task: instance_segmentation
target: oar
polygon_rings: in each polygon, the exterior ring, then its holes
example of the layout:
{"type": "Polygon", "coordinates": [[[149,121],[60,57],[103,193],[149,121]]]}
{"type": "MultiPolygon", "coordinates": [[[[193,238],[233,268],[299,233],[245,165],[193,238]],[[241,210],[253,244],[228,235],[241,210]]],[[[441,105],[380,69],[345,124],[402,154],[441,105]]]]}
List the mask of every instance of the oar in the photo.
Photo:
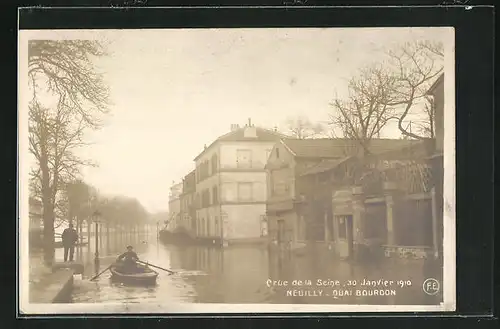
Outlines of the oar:
{"type": "Polygon", "coordinates": [[[150,263],[142,262],[144,261],[137,260],[137,262],[142,263],[142,264],[156,268],[169,272],[170,274],[174,274],[175,272],[158,266],[154,265],[150,263]]]}
{"type": "Polygon", "coordinates": [[[92,281],[94,280],[108,270],[109,270],[112,265],[109,266],[104,270],[89,280],[92,281]]]}

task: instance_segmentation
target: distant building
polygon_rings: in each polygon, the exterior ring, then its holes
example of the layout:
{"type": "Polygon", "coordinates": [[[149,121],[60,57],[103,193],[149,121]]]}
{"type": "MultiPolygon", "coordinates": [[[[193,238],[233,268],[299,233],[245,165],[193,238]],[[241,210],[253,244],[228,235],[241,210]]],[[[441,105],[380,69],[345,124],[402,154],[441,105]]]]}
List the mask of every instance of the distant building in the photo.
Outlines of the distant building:
{"type": "Polygon", "coordinates": [[[197,217],[196,236],[200,238],[212,239],[219,239],[229,243],[258,240],[267,234],[266,210],[267,190],[267,183],[265,165],[275,143],[285,136],[275,131],[256,127],[250,121],[243,128],[232,124],[230,132],[220,137],[202,151],[194,160],[196,164],[196,213],[197,217]]]}
{"type": "Polygon", "coordinates": [[[31,197],[29,199],[29,210],[30,226],[30,230],[33,229],[39,229],[43,227],[42,218],[42,203],[38,199],[31,197]]]}
{"type": "Polygon", "coordinates": [[[169,200],[169,217],[166,224],[166,229],[170,231],[176,231],[180,225],[181,205],[180,198],[182,191],[183,183],[177,183],[172,185],[170,189],[169,200]]]}
{"type": "Polygon", "coordinates": [[[180,225],[188,234],[194,235],[196,231],[196,211],[194,203],[195,194],[196,190],[196,174],[194,169],[187,175],[183,178],[182,187],[182,192],[180,195],[180,225]]]}
{"type": "Polygon", "coordinates": [[[436,148],[436,153],[443,153],[444,135],[444,74],[441,74],[438,78],[429,89],[427,93],[428,95],[433,97],[434,105],[434,120],[436,148]]]}

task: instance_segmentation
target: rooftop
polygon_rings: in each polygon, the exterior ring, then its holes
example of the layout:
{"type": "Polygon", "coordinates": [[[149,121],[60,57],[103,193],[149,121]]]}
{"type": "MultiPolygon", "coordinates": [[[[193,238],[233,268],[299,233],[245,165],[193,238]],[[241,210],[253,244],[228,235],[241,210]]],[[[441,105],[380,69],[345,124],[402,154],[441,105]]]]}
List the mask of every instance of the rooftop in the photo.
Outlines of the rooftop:
{"type": "Polygon", "coordinates": [[[444,73],[441,73],[439,76],[431,86],[427,92],[428,95],[430,95],[434,94],[435,91],[438,86],[444,82],[444,73]]]}
{"type": "Polygon", "coordinates": [[[199,154],[196,156],[195,161],[205,153],[209,149],[218,142],[243,142],[252,141],[267,142],[278,141],[284,138],[291,138],[288,136],[273,130],[255,126],[250,123],[242,127],[237,126],[236,125],[232,131],[219,137],[214,141],[199,154]]]}
{"type": "Polygon", "coordinates": [[[396,159],[394,160],[425,158],[434,153],[434,139],[428,138],[429,139],[417,140],[407,140],[408,144],[404,145],[401,147],[374,154],[374,159],[382,159],[387,160],[396,159]]]}
{"type": "Polygon", "coordinates": [[[329,171],[330,170],[334,169],[341,164],[350,159],[354,157],[353,156],[350,156],[339,159],[332,159],[322,160],[320,163],[301,174],[300,176],[304,176],[309,175],[316,174],[329,171]]]}
{"type": "MultiPolygon", "coordinates": [[[[351,154],[353,148],[358,148],[356,141],[351,139],[337,138],[333,139],[327,138],[322,139],[282,139],[283,144],[285,144],[291,152],[293,156],[305,158],[332,158],[336,159],[351,154]]],[[[371,139],[370,151],[376,154],[385,152],[400,148],[408,145],[411,141],[399,139],[371,139]]]]}

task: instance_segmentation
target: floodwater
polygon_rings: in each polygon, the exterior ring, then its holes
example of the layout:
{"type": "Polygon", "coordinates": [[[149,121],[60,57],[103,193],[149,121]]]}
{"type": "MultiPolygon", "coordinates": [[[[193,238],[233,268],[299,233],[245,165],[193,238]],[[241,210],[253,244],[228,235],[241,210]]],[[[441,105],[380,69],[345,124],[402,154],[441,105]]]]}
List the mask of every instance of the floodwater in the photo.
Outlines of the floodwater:
{"type": "Polygon", "coordinates": [[[139,303],[143,302],[164,303],[239,303],[302,304],[331,304],[436,305],[442,300],[441,290],[434,295],[424,292],[424,281],[429,278],[435,278],[440,281],[440,268],[423,261],[409,260],[385,260],[381,262],[360,264],[338,259],[331,253],[314,250],[310,250],[294,255],[278,255],[269,251],[267,247],[245,246],[236,246],[224,248],[199,246],[188,246],[184,247],[167,245],[157,241],[156,236],[147,235],[101,244],[100,266],[96,269],[93,263],[94,251],[94,241],[79,250],[78,257],[87,263],[86,272],[81,278],[76,278],[73,299],[73,303],[109,303],[116,302],[139,303]],[[119,253],[124,251],[126,244],[133,244],[139,256],[142,260],[176,272],[172,274],[158,269],[159,276],[156,285],[152,287],[133,287],[111,282],[109,272],[104,273],[95,281],[87,280],[110,265],[119,253]]]}

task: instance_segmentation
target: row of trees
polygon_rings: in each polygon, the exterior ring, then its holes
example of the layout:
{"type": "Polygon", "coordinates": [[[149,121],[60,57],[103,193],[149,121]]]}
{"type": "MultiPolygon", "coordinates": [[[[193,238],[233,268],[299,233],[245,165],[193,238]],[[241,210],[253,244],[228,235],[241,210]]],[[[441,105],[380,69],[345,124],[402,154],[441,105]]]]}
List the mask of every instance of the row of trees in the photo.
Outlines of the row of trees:
{"type": "Polygon", "coordinates": [[[70,221],[80,226],[86,220],[88,224],[92,219],[93,213],[97,210],[101,214],[102,221],[114,225],[128,226],[145,223],[149,220],[149,214],[143,206],[137,199],[121,196],[107,197],[99,194],[97,190],[93,187],[80,180],[76,180],[67,184],[63,194],[63,198],[66,212],[62,213],[60,220],[63,222],[70,221]]]}
{"type": "Polygon", "coordinates": [[[350,138],[355,141],[369,154],[370,140],[378,137],[390,122],[396,122],[399,130],[404,137],[414,139],[433,138],[435,133],[434,120],[434,104],[432,99],[426,94],[431,85],[443,71],[444,65],[444,52],[442,43],[419,40],[405,43],[384,51],[383,61],[371,63],[359,69],[358,74],[350,78],[347,83],[347,97],[333,99],[331,103],[332,111],[329,116],[330,120],[324,124],[314,123],[305,117],[301,117],[290,119],[286,122],[288,133],[297,138],[338,137],[350,138]]]}
{"type": "Polygon", "coordinates": [[[104,47],[98,42],[83,40],[30,40],[28,44],[28,68],[29,86],[32,96],[29,105],[29,149],[35,160],[30,176],[31,194],[42,202],[42,213],[45,261],[52,262],[54,255],[54,231],[56,218],[63,218],[64,210],[68,195],[68,184],[78,178],[82,166],[95,164],[78,156],[76,151],[86,145],[84,137],[86,131],[100,129],[102,116],[108,112],[109,93],[102,76],[95,69],[95,59],[105,55],[104,47]]]}
{"type": "Polygon", "coordinates": [[[95,188],[88,185],[80,179],[80,172],[83,167],[97,165],[90,160],[79,156],[78,151],[88,145],[86,132],[101,129],[103,120],[109,111],[110,100],[108,87],[96,66],[96,59],[107,55],[106,48],[101,42],[89,40],[30,40],[28,46],[28,73],[31,98],[29,105],[29,150],[35,159],[30,175],[30,195],[42,202],[43,240],[45,260],[50,263],[54,256],[54,229],[68,221],[74,221],[79,228],[84,221],[88,221],[95,210],[101,212],[103,219],[116,223],[128,224],[144,221],[148,218],[147,212],[137,200],[122,197],[106,198],[98,194],[95,188]]]}

